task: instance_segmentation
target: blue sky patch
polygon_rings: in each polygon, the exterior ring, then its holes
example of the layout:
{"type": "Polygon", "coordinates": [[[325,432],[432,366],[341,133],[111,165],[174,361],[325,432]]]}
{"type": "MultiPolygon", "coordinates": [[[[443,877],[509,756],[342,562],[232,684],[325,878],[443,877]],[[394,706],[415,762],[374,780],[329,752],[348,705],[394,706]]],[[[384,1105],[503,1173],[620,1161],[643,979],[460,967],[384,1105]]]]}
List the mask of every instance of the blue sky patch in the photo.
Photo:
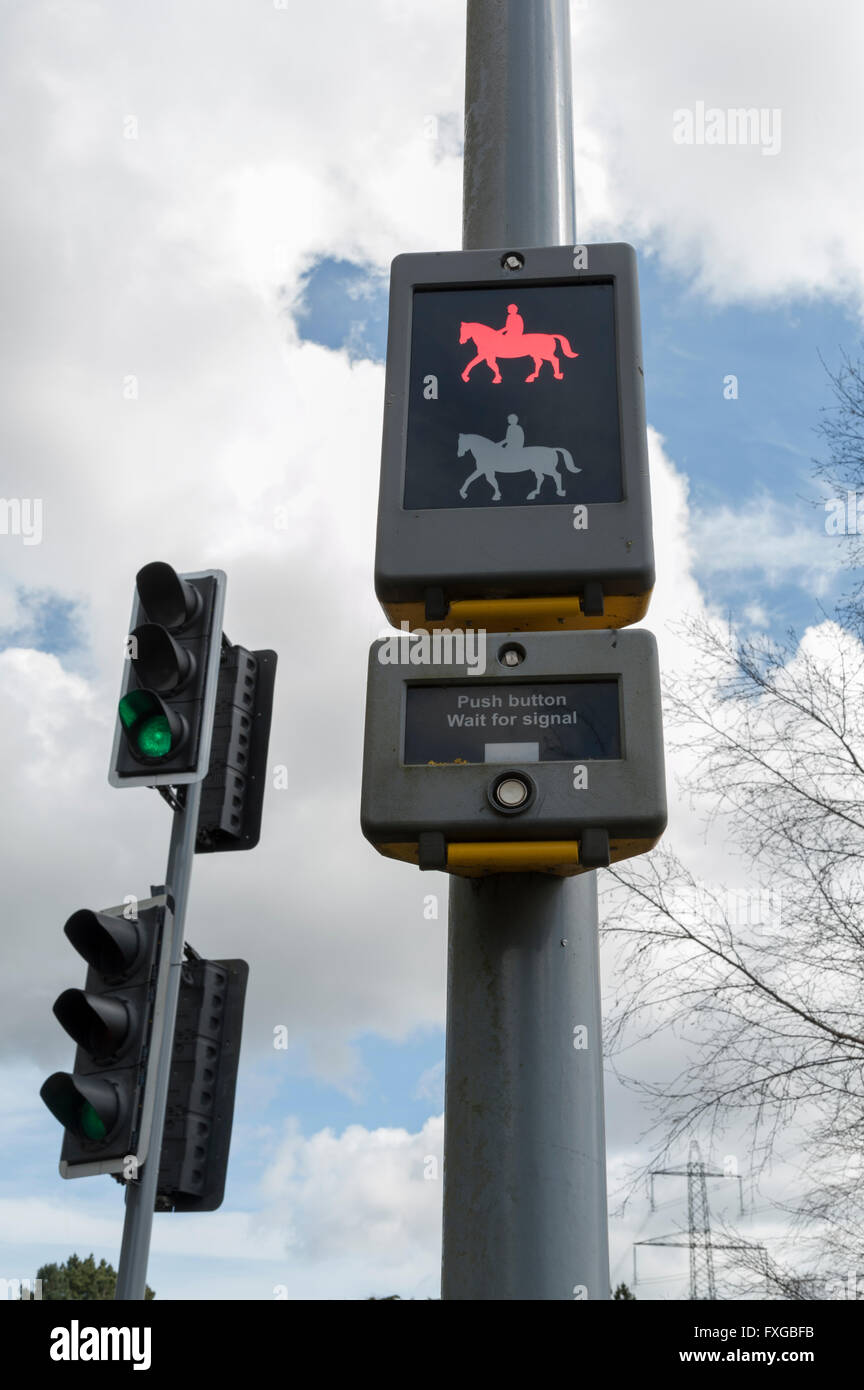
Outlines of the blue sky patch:
{"type": "Polygon", "coordinates": [[[83,635],[80,606],[77,601],[65,598],[53,591],[46,589],[29,589],[19,588],[16,595],[21,620],[14,626],[0,628],[0,650],[12,647],[25,647],[62,656],[73,652],[82,645],[83,635]]]}
{"type": "Polygon", "coordinates": [[[344,260],[325,257],[315,262],[301,281],[302,291],[300,306],[295,313],[300,338],[336,350],[345,350],[351,360],[366,359],[383,363],[386,351],[388,296],[388,278],[375,267],[357,264],[344,260]]]}

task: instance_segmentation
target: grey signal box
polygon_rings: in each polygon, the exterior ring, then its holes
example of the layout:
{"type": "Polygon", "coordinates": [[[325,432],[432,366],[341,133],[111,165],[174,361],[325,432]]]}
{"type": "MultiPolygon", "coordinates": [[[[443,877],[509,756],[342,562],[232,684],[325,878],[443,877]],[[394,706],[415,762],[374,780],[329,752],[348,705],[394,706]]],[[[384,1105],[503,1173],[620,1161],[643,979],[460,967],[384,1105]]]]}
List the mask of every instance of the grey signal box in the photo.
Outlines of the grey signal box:
{"type": "Polygon", "coordinates": [[[491,631],[621,627],[645,616],[654,577],[636,256],[630,245],[607,245],[400,255],[392,265],[375,582],[378,597],[393,625],[481,627],[491,631]]]}
{"type": "Polygon", "coordinates": [[[667,823],[657,646],[652,633],[640,630],[577,633],[484,634],[464,631],[404,632],[374,643],[370,651],[361,811],[362,832],[383,855],[468,876],[509,871],[571,874],[643,853],[655,845],[667,823]]]}

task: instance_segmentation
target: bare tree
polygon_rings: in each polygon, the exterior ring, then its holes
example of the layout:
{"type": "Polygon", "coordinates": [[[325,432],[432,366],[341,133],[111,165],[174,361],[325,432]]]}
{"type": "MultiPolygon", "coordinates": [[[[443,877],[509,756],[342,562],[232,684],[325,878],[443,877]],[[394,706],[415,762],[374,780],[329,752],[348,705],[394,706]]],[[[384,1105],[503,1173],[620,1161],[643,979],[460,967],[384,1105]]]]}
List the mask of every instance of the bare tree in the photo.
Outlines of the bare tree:
{"type": "MultiPolygon", "coordinates": [[[[848,544],[847,562],[850,567],[860,568],[864,562],[864,360],[854,358],[841,349],[841,365],[835,371],[823,363],[833,391],[834,403],[822,409],[816,431],[826,448],[826,457],[815,461],[814,476],[829,484],[846,515],[844,531],[848,544]],[[851,494],[861,494],[861,506],[854,505],[855,516],[849,518],[847,497],[851,494]],[[858,514],[863,522],[859,529],[858,514]]],[[[864,637],[864,580],[858,579],[840,610],[844,624],[864,637]]]]}
{"type": "MultiPolygon", "coordinates": [[[[678,858],[664,849],[612,869],[615,882],[604,930],[620,957],[609,1031],[615,1065],[652,1103],[664,1153],[696,1129],[713,1138],[730,1127],[748,1136],[756,1171],[796,1135],[808,1165],[799,1198],[786,1209],[816,1240],[814,1280],[861,1264],[864,1192],[864,651],[856,636],[837,623],[824,622],[800,643],[743,642],[707,619],[685,625],[694,660],[687,676],[671,683],[666,696],[667,725],[690,771],[682,791],[747,864],[752,888],[746,894],[707,886],[678,858]],[[625,1059],[629,1045],[666,1030],[682,1038],[689,1060],[679,1074],[663,1079],[626,1076],[625,1059]]],[[[801,1276],[775,1273],[775,1289],[801,1276]]]]}
{"type": "MultiPolygon", "coordinates": [[[[724,1286],[733,1297],[782,1301],[831,1301],[856,1296],[854,1291],[847,1295],[847,1283],[830,1273],[806,1274],[792,1269],[769,1253],[762,1244],[744,1243],[737,1249],[734,1265],[724,1271],[724,1286]]],[[[719,1240],[740,1238],[734,1228],[723,1225],[719,1229],[719,1240]]]]}

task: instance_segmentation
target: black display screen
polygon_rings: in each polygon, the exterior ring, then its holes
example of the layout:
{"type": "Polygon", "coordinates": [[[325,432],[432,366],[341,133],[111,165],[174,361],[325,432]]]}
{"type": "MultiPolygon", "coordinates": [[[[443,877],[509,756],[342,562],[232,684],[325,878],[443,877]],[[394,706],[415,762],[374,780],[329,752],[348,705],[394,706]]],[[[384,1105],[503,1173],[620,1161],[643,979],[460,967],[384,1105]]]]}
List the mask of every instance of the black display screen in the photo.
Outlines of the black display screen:
{"type": "Polygon", "coordinates": [[[517,281],[506,287],[414,290],[410,382],[403,507],[408,510],[618,502],[623,496],[613,284],[599,283],[518,286],[517,281]]]}
{"type": "Polygon", "coordinates": [[[621,758],[621,749],[618,683],[614,680],[592,680],[479,685],[471,683],[431,686],[409,686],[406,691],[404,763],[408,765],[566,761],[621,758]]]}

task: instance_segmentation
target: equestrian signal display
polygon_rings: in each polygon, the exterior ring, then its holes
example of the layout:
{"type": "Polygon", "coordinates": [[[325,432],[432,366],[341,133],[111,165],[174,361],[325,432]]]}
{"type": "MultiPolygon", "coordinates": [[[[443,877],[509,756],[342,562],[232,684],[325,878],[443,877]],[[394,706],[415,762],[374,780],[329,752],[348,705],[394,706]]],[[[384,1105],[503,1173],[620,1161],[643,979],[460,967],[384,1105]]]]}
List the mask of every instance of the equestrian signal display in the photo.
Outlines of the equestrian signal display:
{"type": "Polygon", "coordinates": [[[399,256],[392,268],[375,588],[387,616],[399,630],[373,644],[369,659],[361,814],[362,831],[380,854],[425,868],[470,876],[542,872],[566,877],[650,851],[666,827],[666,801],[657,648],[650,632],[623,630],[644,616],[654,580],[636,265],[632,247],[613,245],[399,256]]]}
{"type": "Polygon", "coordinates": [[[375,590],[390,621],[416,629],[438,625],[504,631],[624,626],[645,613],[654,579],[635,253],[627,245],[529,249],[514,257],[498,250],[399,256],[392,265],[386,387],[375,590]]]}

